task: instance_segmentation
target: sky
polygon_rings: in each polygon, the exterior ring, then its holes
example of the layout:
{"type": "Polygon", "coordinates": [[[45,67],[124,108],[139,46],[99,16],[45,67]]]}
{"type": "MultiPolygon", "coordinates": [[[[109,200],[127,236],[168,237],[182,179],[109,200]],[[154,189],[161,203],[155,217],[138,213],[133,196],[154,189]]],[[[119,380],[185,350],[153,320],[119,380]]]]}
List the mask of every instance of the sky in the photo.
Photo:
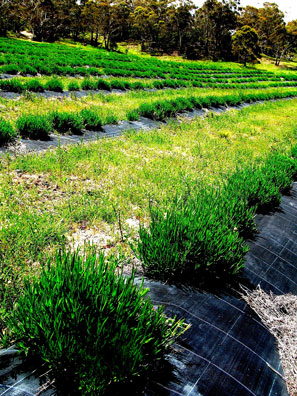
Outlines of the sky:
{"type": "MultiPolygon", "coordinates": [[[[286,22],[297,19],[297,0],[269,0],[271,1],[266,0],[269,2],[278,4],[280,10],[284,12],[285,14],[285,18],[286,22]]],[[[259,8],[263,6],[264,0],[241,0],[241,6],[244,7],[247,5],[253,6],[259,8]]],[[[203,5],[203,4],[205,0],[193,0],[194,3],[199,6],[203,5]]]]}

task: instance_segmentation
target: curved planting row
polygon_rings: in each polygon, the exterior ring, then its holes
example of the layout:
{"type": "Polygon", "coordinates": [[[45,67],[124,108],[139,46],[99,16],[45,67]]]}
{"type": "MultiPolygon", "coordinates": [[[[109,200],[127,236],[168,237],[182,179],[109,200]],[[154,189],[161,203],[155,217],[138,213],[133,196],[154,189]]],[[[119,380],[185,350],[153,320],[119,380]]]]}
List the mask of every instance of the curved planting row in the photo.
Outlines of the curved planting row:
{"type": "MultiPolygon", "coordinates": [[[[231,89],[254,89],[274,87],[292,87],[297,86],[297,82],[274,82],[262,84],[250,83],[252,84],[217,83],[210,82],[206,83],[201,82],[202,80],[189,81],[179,80],[171,80],[167,79],[163,80],[157,80],[145,83],[140,81],[132,82],[123,79],[113,80],[91,78],[93,79],[86,78],[81,81],[83,82],[72,81],[67,85],[68,91],[91,90],[105,90],[110,91],[113,89],[124,90],[152,89],[175,88],[187,87],[206,88],[231,89]]],[[[45,90],[57,92],[64,92],[65,88],[63,82],[57,78],[53,78],[44,83],[43,83],[37,78],[33,78],[26,81],[22,81],[18,78],[14,78],[10,79],[0,80],[0,90],[8,92],[22,93],[26,91],[43,93],[45,90]]],[[[209,81],[214,81],[210,79],[209,81]]]]}
{"type": "Polygon", "coordinates": [[[139,106],[139,108],[128,112],[127,115],[128,120],[138,120],[140,116],[141,116],[157,120],[164,120],[169,117],[175,117],[178,112],[195,109],[224,106],[233,106],[245,103],[252,103],[261,100],[267,100],[287,98],[297,96],[297,89],[289,92],[279,92],[267,93],[263,92],[259,93],[242,94],[236,95],[225,95],[218,97],[213,96],[203,97],[180,97],[176,99],[170,100],[157,101],[150,103],[144,103],[139,106]]]}
{"type": "MultiPolygon", "coordinates": [[[[65,88],[63,82],[59,79],[54,77],[43,84],[37,77],[26,81],[21,81],[20,79],[16,78],[4,80],[0,80],[0,89],[4,91],[20,93],[27,91],[38,92],[43,92],[46,90],[57,92],[63,92],[65,88]]],[[[131,89],[137,89],[154,88],[153,84],[138,82],[131,82],[124,80],[114,80],[98,79],[92,78],[94,79],[85,79],[80,83],[76,81],[71,81],[67,87],[69,91],[90,90],[104,90],[111,91],[111,89],[118,89],[122,90],[131,89]]],[[[182,82],[180,82],[171,85],[175,87],[179,84],[182,86],[182,82]]],[[[170,81],[168,84],[164,83],[164,86],[170,86],[170,81]]],[[[183,83],[183,86],[187,86],[187,83],[183,83]]]]}
{"type": "Polygon", "coordinates": [[[289,188],[297,175],[297,145],[290,156],[278,154],[270,155],[264,163],[241,169],[228,178],[221,188],[217,186],[208,186],[194,189],[184,197],[178,197],[166,207],[161,207],[155,204],[150,206],[150,214],[151,220],[149,228],[140,225],[139,240],[134,243],[133,249],[148,275],[164,280],[190,280],[196,285],[207,280],[209,286],[219,278],[227,277],[230,282],[230,275],[239,273],[244,263],[244,257],[248,249],[245,239],[255,231],[254,217],[256,212],[270,210],[278,206],[281,200],[281,194],[289,188]]]}
{"type": "MultiPolygon", "coordinates": [[[[79,112],[61,112],[55,111],[45,115],[29,114],[20,116],[16,122],[15,128],[7,121],[0,119],[0,143],[3,144],[11,142],[19,135],[24,138],[37,139],[47,139],[50,133],[54,130],[59,133],[64,134],[68,133],[73,134],[81,134],[83,129],[88,129],[96,131],[101,130],[103,124],[99,112],[89,109],[84,109],[79,112]]],[[[114,116],[109,116],[105,121],[107,124],[116,122],[117,120],[114,116]]]]}
{"type": "Polygon", "coordinates": [[[68,47],[67,45],[34,43],[2,38],[0,41],[1,48],[0,57],[0,73],[12,74],[37,75],[38,73],[46,75],[102,75],[103,72],[113,75],[166,78],[171,77],[181,79],[181,75],[186,79],[194,79],[200,76],[205,77],[210,74],[214,77],[232,75],[235,77],[258,77],[268,78],[275,75],[271,72],[256,70],[252,70],[236,67],[231,67],[220,64],[209,63],[205,62],[181,62],[165,61],[154,58],[143,58],[133,55],[121,54],[94,48],[87,50],[81,47],[68,47]]]}
{"type": "MultiPolygon", "coordinates": [[[[84,109],[79,112],[68,112],[56,111],[43,115],[29,114],[20,116],[17,120],[15,128],[7,121],[0,119],[0,143],[4,144],[14,140],[18,134],[22,137],[33,139],[45,139],[49,137],[50,132],[54,130],[63,134],[68,133],[79,134],[85,129],[97,131],[102,129],[103,121],[100,114],[100,108],[93,107],[92,109],[84,109]]],[[[261,100],[269,100],[293,97],[297,96],[297,90],[288,92],[260,93],[256,93],[233,95],[226,95],[218,97],[213,96],[203,97],[181,97],[171,100],[156,101],[151,103],[143,103],[139,108],[128,111],[126,116],[128,120],[133,121],[138,120],[140,116],[146,117],[156,120],[164,120],[169,117],[175,117],[180,111],[213,107],[238,105],[245,102],[252,103],[261,100]]],[[[114,123],[118,121],[116,117],[111,115],[105,118],[104,124],[114,123]]]]}
{"type": "Polygon", "coordinates": [[[109,75],[123,77],[154,78],[168,79],[169,78],[184,80],[199,80],[202,82],[207,82],[211,79],[227,81],[236,79],[241,82],[248,81],[280,81],[283,79],[293,81],[297,80],[297,74],[276,75],[270,72],[260,71],[226,71],[223,69],[214,71],[207,69],[198,73],[190,71],[183,67],[178,68],[167,65],[163,65],[159,67],[150,66],[142,67],[140,62],[136,62],[132,65],[128,64],[123,65],[122,62],[110,62],[109,65],[95,66],[78,66],[76,67],[68,65],[63,66],[50,64],[46,61],[33,64],[28,64],[22,60],[21,64],[3,64],[0,68],[0,74],[21,75],[25,76],[29,75],[34,76],[38,74],[45,75],[78,76],[96,76],[109,75]]]}
{"type": "MultiPolygon", "coordinates": [[[[216,71],[206,70],[198,73],[188,72],[182,69],[175,69],[166,67],[150,68],[142,68],[137,62],[137,68],[125,65],[124,69],[122,64],[113,64],[103,68],[77,66],[79,67],[67,66],[53,66],[43,63],[34,66],[21,63],[23,64],[10,64],[0,66],[0,74],[21,75],[26,76],[28,75],[35,76],[39,74],[46,75],[54,75],[72,76],[76,75],[85,76],[99,76],[104,75],[123,76],[145,78],[169,78],[189,80],[200,80],[203,82],[210,78],[218,80],[221,79],[225,81],[233,77],[237,79],[246,79],[250,81],[267,81],[272,80],[278,81],[287,76],[277,76],[272,73],[264,72],[242,72],[230,71],[227,73],[216,71]]],[[[291,80],[297,80],[296,76],[289,76],[291,80]]]]}
{"type": "Polygon", "coordinates": [[[289,87],[296,87],[297,85],[297,81],[293,81],[295,82],[287,82],[255,83],[215,83],[201,84],[193,82],[192,85],[194,87],[208,88],[229,89],[250,89],[271,88],[276,87],[274,88],[289,87]]]}

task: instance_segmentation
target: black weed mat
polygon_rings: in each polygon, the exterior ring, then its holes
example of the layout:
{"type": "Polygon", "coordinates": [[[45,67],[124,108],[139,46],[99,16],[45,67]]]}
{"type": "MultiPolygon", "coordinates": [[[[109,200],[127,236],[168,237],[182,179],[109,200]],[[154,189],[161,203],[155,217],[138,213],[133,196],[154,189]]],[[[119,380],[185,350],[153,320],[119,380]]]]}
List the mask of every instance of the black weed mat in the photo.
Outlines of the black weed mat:
{"type": "MultiPolygon", "coordinates": [[[[210,111],[217,114],[223,113],[229,110],[239,110],[257,104],[262,104],[266,102],[262,100],[259,100],[252,103],[244,103],[236,105],[214,107],[210,107],[207,109],[195,109],[179,113],[177,117],[173,117],[164,121],[157,121],[144,117],[140,117],[138,121],[129,121],[123,120],[113,124],[107,124],[102,126],[101,131],[93,131],[83,130],[81,134],[66,135],[50,133],[48,138],[44,140],[26,139],[22,138],[12,145],[0,147],[0,156],[7,152],[10,152],[20,154],[27,154],[33,152],[39,152],[65,145],[83,143],[94,141],[104,138],[115,138],[120,136],[129,131],[146,131],[159,128],[163,125],[167,124],[171,119],[180,122],[182,121],[179,117],[190,120],[196,117],[201,117],[207,115],[210,111]]],[[[282,100],[291,100],[295,98],[286,98],[282,99],[274,99],[268,101],[270,102],[274,102],[282,100]]],[[[65,93],[60,94],[52,92],[48,95],[56,96],[59,95],[63,96],[65,93]]],[[[15,93],[7,93],[13,95],[15,93]]]]}
{"type": "MultiPolygon", "coordinates": [[[[184,319],[191,326],[174,347],[174,352],[168,356],[170,371],[159,374],[157,379],[151,381],[144,392],[130,392],[129,395],[161,396],[288,396],[275,339],[268,331],[257,316],[239,296],[240,287],[230,287],[217,293],[203,292],[187,287],[165,285],[155,281],[146,280],[144,285],[150,288],[150,296],[155,305],[164,305],[166,314],[171,317],[176,316],[184,319]]],[[[268,215],[257,215],[257,221],[259,233],[255,239],[250,242],[250,250],[247,256],[242,283],[252,289],[260,285],[264,291],[279,294],[291,293],[297,295],[297,182],[294,187],[290,196],[284,196],[281,207],[275,212],[268,215]]],[[[21,359],[12,348],[1,353],[0,364],[0,396],[56,395],[54,389],[42,390],[46,383],[46,368],[21,359]]]]}

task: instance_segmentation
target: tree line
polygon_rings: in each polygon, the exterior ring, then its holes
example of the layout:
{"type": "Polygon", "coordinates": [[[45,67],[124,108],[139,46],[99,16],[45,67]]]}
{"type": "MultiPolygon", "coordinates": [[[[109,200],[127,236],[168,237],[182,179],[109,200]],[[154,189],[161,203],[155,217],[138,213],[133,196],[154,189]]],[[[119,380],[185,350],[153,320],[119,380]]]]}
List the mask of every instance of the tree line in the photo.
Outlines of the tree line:
{"type": "Polygon", "coordinates": [[[25,30],[32,32],[34,40],[52,42],[62,38],[70,37],[76,40],[89,40],[93,46],[101,46],[109,50],[116,48],[118,42],[133,41],[140,43],[142,50],[153,54],[166,53],[177,53],[189,59],[236,60],[246,63],[255,60],[262,54],[273,57],[278,65],[281,59],[291,56],[297,49],[297,20],[286,23],[282,12],[276,4],[267,2],[260,8],[248,6],[244,8],[240,7],[240,0],[208,0],[199,8],[190,0],[4,0],[0,0],[0,35],[25,30]]]}

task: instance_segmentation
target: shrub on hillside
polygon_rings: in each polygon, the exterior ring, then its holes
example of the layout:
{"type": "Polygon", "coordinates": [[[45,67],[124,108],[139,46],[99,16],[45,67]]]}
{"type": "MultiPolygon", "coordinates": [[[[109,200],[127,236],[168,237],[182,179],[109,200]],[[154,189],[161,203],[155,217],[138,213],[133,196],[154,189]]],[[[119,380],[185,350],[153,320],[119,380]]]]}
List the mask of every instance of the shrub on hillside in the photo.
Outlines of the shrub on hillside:
{"type": "Polygon", "coordinates": [[[82,90],[96,90],[97,88],[97,84],[96,80],[91,80],[93,79],[84,78],[82,82],[81,87],[82,90]]]}
{"type": "Polygon", "coordinates": [[[105,90],[110,91],[111,89],[111,84],[107,81],[106,81],[103,79],[98,79],[97,82],[97,89],[101,90],[105,90]]]}
{"type": "Polygon", "coordinates": [[[24,88],[29,91],[36,92],[44,92],[44,88],[40,81],[37,79],[33,79],[26,81],[24,84],[24,88]]]}
{"type": "Polygon", "coordinates": [[[69,83],[68,86],[68,90],[71,91],[78,91],[80,90],[80,86],[79,85],[76,81],[73,81],[69,83]]]}
{"type": "Polygon", "coordinates": [[[127,82],[120,80],[115,80],[117,79],[110,81],[111,88],[125,91],[127,89],[125,88],[129,89],[131,84],[127,82]]]}
{"type": "Polygon", "coordinates": [[[102,128],[102,120],[101,118],[95,110],[89,109],[83,109],[82,111],[81,109],[80,115],[82,119],[82,121],[86,129],[91,130],[95,130],[95,131],[103,129],[102,128]]]}
{"type": "Polygon", "coordinates": [[[17,75],[20,70],[20,69],[19,65],[13,64],[9,64],[7,65],[1,66],[1,72],[4,73],[13,75],[17,75]]]}
{"type": "Polygon", "coordinates": [[[37,75],[37,71],[36,68],[33,67],[29,65],[25,65],[21,67],[21,74],[24,75],[30,75],[35,76],[37,75]]]}
{"type": "Polygon", "coordinates": [[[217,199],[218,197],[214,191],[200,190],[194,197],[177,199],[165,209],[155,205],[150,207],[151,222],[148,229],[141,225],[139,231],[139,240],[134,250],[142,262],[144,268],[151,276],[166,279],[188,277],[195,282],[200,282],[203,276],[213,274],[222,276],[238,272],[243,264],[243,258],[247,248],[236,230],[234,224],[230,228],[230,218],[222,215],[221,204],[217,199]]]}
{"type": "Polygon", "coordinates": [[[19,79],[15,78],[11,79],[3,80],[0,80],[0,89],[4,91],[11,92],[20,93],[24,91],[24,89],[23,85],[19,79]]]}

